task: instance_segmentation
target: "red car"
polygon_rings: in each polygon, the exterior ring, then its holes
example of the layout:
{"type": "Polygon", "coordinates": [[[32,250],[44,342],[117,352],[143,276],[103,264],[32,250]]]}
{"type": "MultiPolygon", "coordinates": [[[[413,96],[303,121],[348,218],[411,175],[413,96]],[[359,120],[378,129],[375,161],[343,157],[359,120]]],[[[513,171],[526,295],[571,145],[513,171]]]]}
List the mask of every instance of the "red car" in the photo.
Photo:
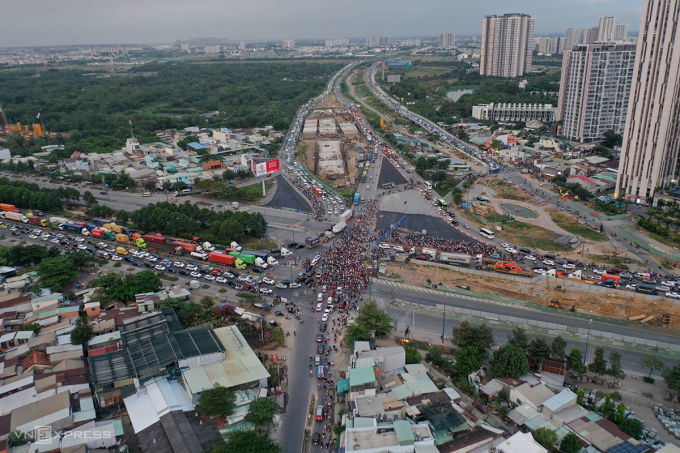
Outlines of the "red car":
{"type": "Polygon", "coordinates": [[[425,255],[419,255],[415,257],[415,259],[420,260],[426,261],[427,260],[427,256],[425,255]]]}
{"type": "Polygon", "coordinates": [[[218,276],[222,275],[224,271],[223,270],[219,268],[215,268],[211,273],[213,275],[218,276]]]}

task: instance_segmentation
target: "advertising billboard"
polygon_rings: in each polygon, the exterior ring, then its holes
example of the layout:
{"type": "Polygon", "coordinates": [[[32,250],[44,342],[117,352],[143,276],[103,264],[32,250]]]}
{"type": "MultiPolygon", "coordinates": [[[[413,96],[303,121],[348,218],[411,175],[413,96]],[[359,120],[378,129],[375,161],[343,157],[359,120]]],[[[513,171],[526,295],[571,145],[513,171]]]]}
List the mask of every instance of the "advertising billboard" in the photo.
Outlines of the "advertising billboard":
{"type": "Polygon", "coordinates": [[[263,162],[259,162],[252,161],[252,171],[255,176],[261,176],[270,174],[275,172],[279,170],[280,168],[279,160],[277,159],[263,162]]]}

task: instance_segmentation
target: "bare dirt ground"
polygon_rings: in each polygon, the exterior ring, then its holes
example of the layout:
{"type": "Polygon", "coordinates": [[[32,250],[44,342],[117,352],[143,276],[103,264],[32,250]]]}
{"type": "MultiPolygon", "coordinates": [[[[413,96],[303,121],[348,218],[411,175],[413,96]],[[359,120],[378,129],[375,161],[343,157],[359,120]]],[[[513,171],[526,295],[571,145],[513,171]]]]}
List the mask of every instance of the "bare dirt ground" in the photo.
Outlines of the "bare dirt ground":
{"type": "Polygon", "coordinates": [[[335,94],[331,93],[327,96],[318,104],[316,105],[323,107],[337,106],[341,105],[340,102],[335,95],[335,94]]]}
{"type": "Polygon", "coordinates": [[[567,293],[554,290],[555,285],[550,282],[550,288],[533,284],[513,282],[488,276],[483,276],[460,272],[439,267],[439,281],[435,282],[436,278],[436,270],[429,266],[421,266],[415,263],[391,263],[386,266],[386,273],[400,275],[404,284],[421,287],[429,278],[433,283],[440,283],[447,286],[465,285],[470,286],[473,291],[510,297],[529,301],[547,306],[550,300],[567,298],[576,300],[575,312],[592,313],[613,319],[628,320],[630,316],[645,315],[653,315],[657,318],[648,324],[657,326],[663,313],[668,313],[672,316],[669,328],[680,329],[680,306],[667,301],[648,301],[621,291],[614,291],[607,297],[600,294],[596,294],[570,289],[567,293]]]}

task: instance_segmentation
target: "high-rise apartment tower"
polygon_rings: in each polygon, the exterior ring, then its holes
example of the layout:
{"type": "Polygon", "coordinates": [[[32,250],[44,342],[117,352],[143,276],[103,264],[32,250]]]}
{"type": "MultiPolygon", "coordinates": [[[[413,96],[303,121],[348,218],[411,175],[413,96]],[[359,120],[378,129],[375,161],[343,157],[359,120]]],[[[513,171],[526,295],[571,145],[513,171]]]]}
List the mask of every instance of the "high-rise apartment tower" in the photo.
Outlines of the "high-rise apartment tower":
{"type": "Polygon", "coordinates": [[[532,55],[534,48],[534,37],[535,19],[525,14],[506,14],[502,16],[485,16],[483,24],[480,70],[481,75],[504,77],[517,77],[531,71],[532,55]]]}

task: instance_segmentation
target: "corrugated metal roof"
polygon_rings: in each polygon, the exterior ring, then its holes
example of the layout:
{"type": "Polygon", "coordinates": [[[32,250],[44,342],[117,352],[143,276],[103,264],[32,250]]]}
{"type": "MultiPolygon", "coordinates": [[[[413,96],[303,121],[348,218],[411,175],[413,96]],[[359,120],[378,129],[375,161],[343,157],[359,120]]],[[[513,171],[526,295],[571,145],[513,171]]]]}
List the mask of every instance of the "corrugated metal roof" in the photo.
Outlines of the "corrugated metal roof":
{"type": "Polygon", "coordinates": [[[364,368],[355,368],[350,370],[350,387],[355,387],[375,382],[375,375],[373,367],[366,367],[364,368]]]}
{"type": "Polygon", "coordinates": [[[395,420],[394,423],[395,433],[400,446],[413,445],[415,441],[415,437],[412,430],[409,422],[405,420],[395,420]]]}

